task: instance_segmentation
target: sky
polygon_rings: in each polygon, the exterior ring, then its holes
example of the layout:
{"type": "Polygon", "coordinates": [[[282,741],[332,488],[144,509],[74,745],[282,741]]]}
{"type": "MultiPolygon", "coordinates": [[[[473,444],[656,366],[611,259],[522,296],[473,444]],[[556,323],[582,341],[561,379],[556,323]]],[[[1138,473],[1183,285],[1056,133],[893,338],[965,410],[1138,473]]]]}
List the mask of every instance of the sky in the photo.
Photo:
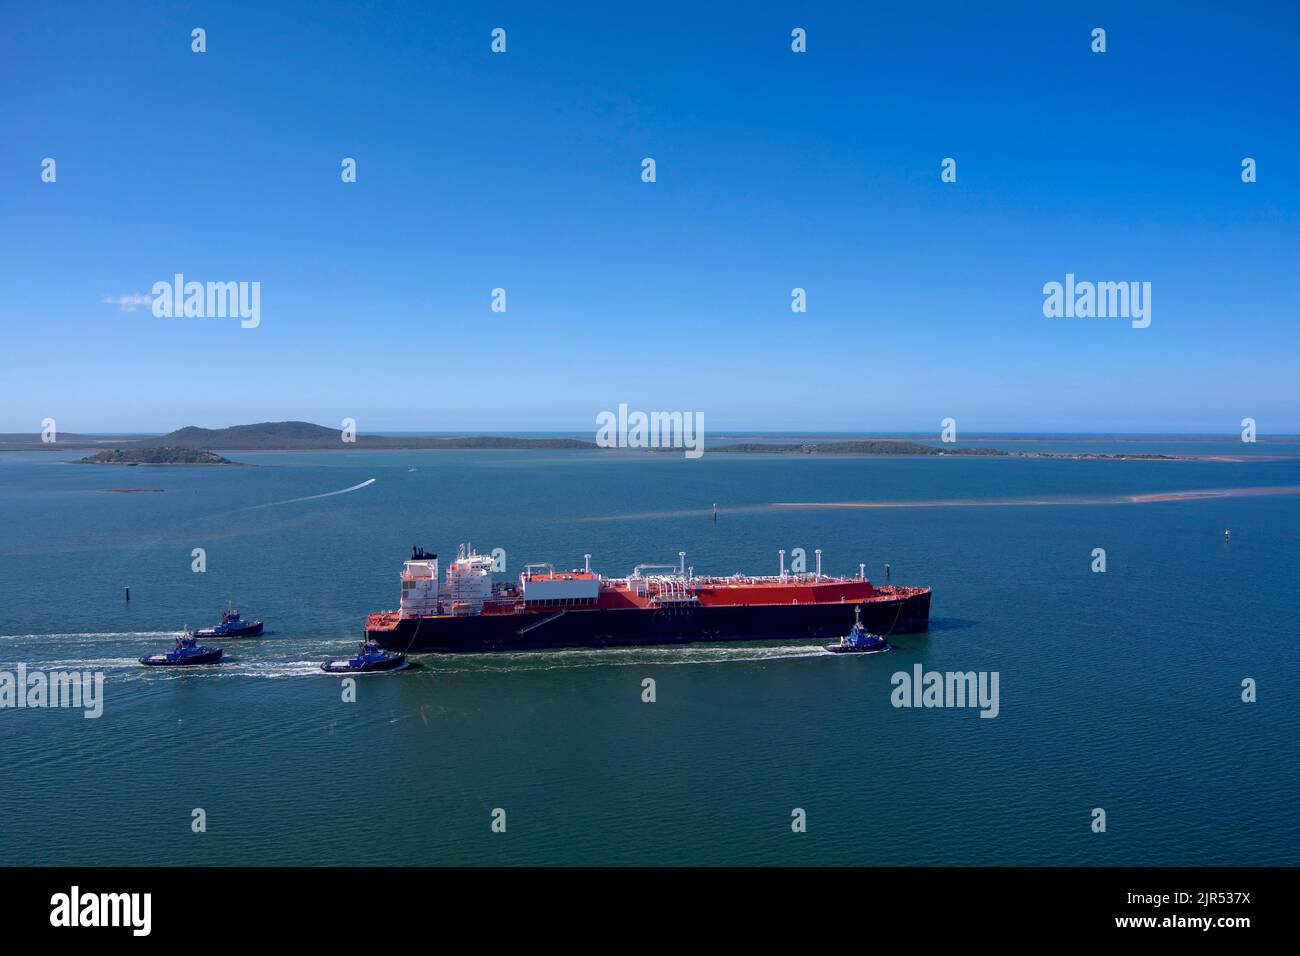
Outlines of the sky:
{"type": "Polygon", "coordinates": [[[593,430],[598,413],[619,408],[703,413],[707,430],[929,431],[952,417],[963,431],[1235,433],[1249,416],[1264,434],[1300,432],[1300,216],[1297,9],[1293,4],[971,3],[898,4],[162,3],[6,3],[0,17],[0,431],[38,431],[48,416],[65,432],[142,431],[292,419],[370,430],[593,430]],[[187,280],[260,282],[260,325],[216,317],[159,317],[137,298],[181,272],[187,280]],[[1078,281],[1151,283],[1149,328],[1123,318],[1045,317],[1043,286],[1073,273],[1078,281]],[[791,312],[792,289],[806,289],[807,312],[791,312]],[[356,159],[357,182],[341,182],[343,158],[356,159]],[[1243,158],[1257,161],[1257,182],[1242,183],[1243,158]],[[492,53],[492,29],[506,30],[506,53],[492,53]],[[206,53],[191,51],[193,28],[206,30],[206,53]],[[806,30],[806,53],[792,52],[792,29],[806,30]],[[943,159],[956,160],[956,182],[941,181],[943,159]],[[56,160],[56,182],[41,181],[44,158],[56,160]],[[1106,52],[1092,52],[1095,27],[1106,29],[1106,52]],[[494,288],[505,289],[506,312],[491,311],[494,288]],[[654,158],[656,182],[642,181],[643,158],[654,158]]]}

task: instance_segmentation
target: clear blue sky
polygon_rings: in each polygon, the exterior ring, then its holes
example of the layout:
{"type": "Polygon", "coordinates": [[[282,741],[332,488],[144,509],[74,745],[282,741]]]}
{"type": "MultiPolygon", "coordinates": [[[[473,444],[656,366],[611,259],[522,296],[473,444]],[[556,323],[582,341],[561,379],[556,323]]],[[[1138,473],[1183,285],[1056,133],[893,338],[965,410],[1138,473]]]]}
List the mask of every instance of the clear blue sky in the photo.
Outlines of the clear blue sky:
{"type": "Polygon", "coordinates": [[[1232,431],[1248,415],[1266,432],[1300,431],[1300,191],[1296,6],[1207,3],[674,4],[226,3],[7,3],[0,42],[0,431],[36,431],[48,415],[65,431],[148,430],[266,420],[358,421],[361,430],[588,429],[605,408],[703,411],[707,429],[936,430],[949,415],[966,431],[1232,431]],[[261,281],[261,328],[246,330],[230,319],[162,319],[102,301],[142,292],[178,271],[190,279],[261,281]],[[1070,272],[1082,279],[1152,282],[1152,327],[1135,331],[1122,319],[1045,319],[1041,286],[1070,272]],[[790,289],[807,288],[808,313],[790,313],[790,289]],[[358,183],[340,183],[342,157],[357,158],[358,183]],[[808,30],[808,53],[790,52],[790,29],[808,30]],[[489,311],[490,289],[507,289],[508,313],[489,311]],[[1240,182],[1244,156],[1259,160],[1259,182],[1240,182]],[[508,53],[490,53],[490,30],[507,29],[508,53]],[[942,158],[958,160],[958,183],[940,183],[942,158]],[[207,29],[208,53],[190,52],[192,27],[207,29]],[[39,181],[44,156],[58,160],[58,183],[39,181]],[[1089,32],[1108,30],[1108,53],[1092,54],[1089,32]],[[639,181],[644,156],[657,159],[657,183],[639,181]]]}

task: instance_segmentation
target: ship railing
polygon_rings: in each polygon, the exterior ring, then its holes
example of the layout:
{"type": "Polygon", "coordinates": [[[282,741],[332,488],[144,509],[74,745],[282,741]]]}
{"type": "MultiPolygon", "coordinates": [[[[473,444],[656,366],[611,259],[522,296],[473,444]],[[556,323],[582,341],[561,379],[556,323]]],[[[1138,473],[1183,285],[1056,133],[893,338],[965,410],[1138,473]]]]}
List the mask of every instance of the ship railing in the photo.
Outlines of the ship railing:
{"type": "Polygon", "coordinates": [[[674,605],[699,604],[699,598],[694,595],[655,595],[650,598],[648,603],[655,605],[674,605]]]}
{"type": "Polygon", "coordinates": [[[659,577],[651,580],[656,589],[655,593],[650,599],[652,603],[686,603],[699,601],[686,580],[678,577],[659,577]]]}
{"type": "Polygon", "coordinates": [[[602,588],[624,589],[639,595],[647,594],[658,582],[674,581],[689,589],[700,587],[720,587],[736,585],[758,585],[781,584],[818,585],[870,583],[858,577],[829,576],[824,574],[819,577],[814,573],[787,574],[783,577],[779,575],[747,575],[738,573],[727,576],[700,575],[687,578],[679,576],[631,576],[624,578],[601,578],[600,583],[602,588]]]}
{"type": "Polygon", "coordinates": [[[858,578],[833,577],[824,574],[820,576],[810,573],[791,573],[784,576],[776,575],[752,575],[738,574],[727,576],[700,576],[692,579],[692,582],[704,586],[729,585],[752,585],[777,583],[792,584],[825,584],[859,582],[858,578]]]}

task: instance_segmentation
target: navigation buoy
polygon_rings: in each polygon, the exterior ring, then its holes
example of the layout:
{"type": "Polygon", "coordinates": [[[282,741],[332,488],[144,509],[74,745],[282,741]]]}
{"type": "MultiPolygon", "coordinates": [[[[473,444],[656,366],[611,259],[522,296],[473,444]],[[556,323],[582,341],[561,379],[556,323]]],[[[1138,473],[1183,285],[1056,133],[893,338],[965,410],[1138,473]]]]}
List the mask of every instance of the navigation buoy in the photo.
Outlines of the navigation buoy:
{"type": "Polygon", "coordinates": [[[1231,534],[1230,529],[1225,529],[1224,536],[1226,542],[1230,541],[1231,534]]]}
{"type": "Polygon", "coordinates": [[[715,502],[713,505],[713,522],[716,523],[717,521],[717,505],[715,502]]]}
{"type": "Polygon", "coordinates": [[[124,586],[124,598],[126,602],[130,602],[130,590],[129,586],[124,586]]]}

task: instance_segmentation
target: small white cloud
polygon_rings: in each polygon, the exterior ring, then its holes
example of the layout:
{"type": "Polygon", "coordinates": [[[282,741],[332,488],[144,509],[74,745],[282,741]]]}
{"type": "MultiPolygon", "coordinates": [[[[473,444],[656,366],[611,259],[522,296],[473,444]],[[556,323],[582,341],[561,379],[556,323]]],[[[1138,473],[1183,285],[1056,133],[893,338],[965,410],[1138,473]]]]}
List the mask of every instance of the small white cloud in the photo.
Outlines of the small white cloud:
{"type": "Polygon", "coordinates": [[[151,306],[153,299],[153,295],[137,293],[117,296],[106,296],[101,300],[105,304],[117,305],[121,312],[135,312],[138,308],[151,306]]]}

